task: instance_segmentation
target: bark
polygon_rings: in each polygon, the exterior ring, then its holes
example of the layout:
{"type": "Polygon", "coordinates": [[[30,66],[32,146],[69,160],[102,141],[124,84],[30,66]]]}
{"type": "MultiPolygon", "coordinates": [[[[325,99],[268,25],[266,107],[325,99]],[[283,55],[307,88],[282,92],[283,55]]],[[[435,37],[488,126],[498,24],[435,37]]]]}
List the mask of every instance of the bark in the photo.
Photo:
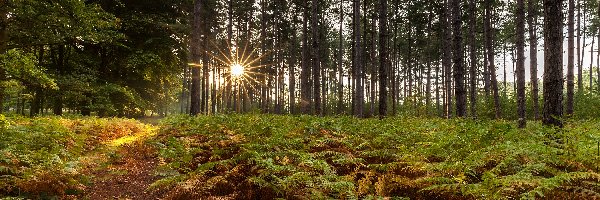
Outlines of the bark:
{"type": "MultiPolygon", "coordinates": [[[[297,50],[297,44],[296,23],[292,23],[293,26],[292,31],[293,29],[292,36],[292,48],[291,46],[292,51],[290,60],[289,71],[289,92],[290,90],[289,97],[289,105],[290,113],[292,114],[296,114],[296,93],[295,95],[296,89],[296,73],[297,55],[296,56],[297,50]]],[[[298,20],[294,20],[294,22],[296,21],[298,20]]]]}
{"type": "Polygon", "coordinates": [[[595,37],[592,37],[592,41],[590,51],[590,65],[589,69],[590,75],[589,82],[590,88],[588,89],[592,90],[593,86],[593,62],[594,58],[593,54],[594,50],[595,37]]]}
{"type": "Polygon", "coordinates": [[[363,68],[361,59],[362,55],[360,19],[360,0],[353,0],[353,15],[354,49],[353,68],[354,68],[355,94],[353,101],[354,109],[353,114],[358,117],[364,117],[364,97],[363,76],[363,68]]]}
{"type": "Polygon", "coordinates": [[[563,124],[561,119],[563,114],[562,102],[563,98],[563,56],[562,51],[563,47],[562,36],[563,24],[562,26],[563,18],[561,10],[562,8],[562,0],[543,0],[544,10],[544,42],[545,46],[544,53],[545,61],[544,72],[544,89],[543,124],[561,127],[563,124]]]}
{"type": "Polygon", "coordinates": [[[453,37],[452,41],[453,49],[453,61],[454,75],[455,87],[456,109],[456,115],[459,117],[466,117],[466,94],[464,84],[464,78],[465,70],[464,66],[463,49],[462,43],[463,39],[462,37],[461,2],[460,0],[451,0],[451,5],[453,32],[453,37]]]}
{"type": "Polygon", "coordinates": [[[387,23],[387,0],[379,0],[379,33],[379,45],[380,51],[379,49],[380,54],[379,73],[379,113],[380,119],[387,115],[387,72],[386,72],[388,60],[388,53],[387,44],[388,40],[387,23]]]}
{"type": "Polygon", "coordinates": [[[300,100],[301,112],[304,114],[311,114],[311,84],[310,80],[311,70],[309,63],[310,61],[308,45],[308,10],[306,1],[304,2],[303,23],[302,46],[302,70],[300,75],[301,87],[301,102],[300,100]]]}
{"type": "Polygon", "coordinates": [[[524,53],[525,37],[525,9],[524,0],[517,0],[516,21],[516,46],[517,56],[516,71],[517,93],[518,115],[518,128],[526,128],[526,122],[525,109],[526,105],[525,98],[525,57],[524,53]]]}
{"type": "MultiPolygon", "coordinates": [[[[8,36],[8,0],[1,0],[0,3],[2,5],[0,8],[0,54],[2,54],[6,53],[7,49],[7,43],[9,39],[8,36]]],[[[5,95],[5,88],[4,83],[7,79],[5,70],[3,65],[0,65],[0,114],[2,114],[4,110],[4,105],[3,107],[5,95]]]]}
{"type": "Polygon", "coordinates": [[[450,31],[449,17],[448,0],[445,0],[445,4],[442,11],[442,25],[444,38],[443,45],[443,53],[442,64],[444,68],[445,84],[444,89],[445,87],[445,106],[444,110],[446,118],[450,118],[452,110],[451,90],[452,62],[451,58],[452,58],[451,48],[450,43],[451,45],[452,35],[450,31]]]}
{"type": "MultiPolygon", "coordinates": [[[[600,51],[597,51],[597,78],[598,90],[600,93],[600,51]]],[[[597,32],[598,41],[600,42],[600,27],[598,27],[597,32]]],[[[599,17],[600,15],[600,1],[598,4],[597,13],[599,17]]],[[[593,87],[591,86],[590,86],[591,88],[593,87]]],[[[591,69],[590,71],[592,71],[591,69]]],[[[600,45],[599,46],[600,48],[600,45]]],[[[591,77],[591,74],[590,75],[591,77]]]]}
{"type": "Polygon", "coordinates": [[[574,0],[568,0],[568,29],[568,50],[567,73],[567,92],[566,111],[566,115],[573,115],[574,81],[574,53],[575,49],[574,44],[574,7],[575,5],[574,0]]]}
{"type": "Polygon", "coordinates": [[[317,0],[312,0],[312,18],[311,22],[312,30],[312,52],[313,74],[313,90],[315,110],[315,115],[322,115],[321,89],[320,81],[321,71],[319,48],[320,48],[319,41],[319,32],[320,30],[318,20],[319,11],[318,7],[319,5],[317,0]]]}
{"type": "Polygon", "coordinates": [[[536,28],[537,30],[537,14],[538,16],[537,9],[537,0],[528,0],[528,17],[529,35],[530,51],[529,49],[530,57],[530,79],[532,91],[533,113],[534,119],[537,120],[539,119],[539,93],[537,69],[537,48],[538,42],[536,28]]]}
{"type": "Polygon", "coordinates": [[[581,92],[583,88],[583,78],[582,63],[581,46],[581,0],[577,0],[577,50],[576,48],[577,54],[577,67],[578,71],[577,76],[577,82],[578,86],[577,88],[578,92],[581,92]]]}
{"type": "Polygon", "coordinates": [[[191,34],[192,39],[190,47],[192,66],[192,77],[191,96],[190,115],[196,115],[200,114],[201,110],[200,106],[201,104],[201,98],[200,100],[201,91],[200,68],[199,68],[201,57],[201,51],[199,48],[201,44],[201,40],[203,27],[203,20],[202,16],[203,6],[203,0],[196,0],[194,6],[194,11],[192,35],[191,34]]]}
{"type": "Polygon", "coordinates": [[[338,114],[342,114],[344,109],[344,93],[343,72],[343,61],[344,49],[343,40],[344,42],[343,31],[344,11],[343,6],[344,0],[340,0],[340,14],[339,39],[338,60],[338,67],[337,65],[338,71],[338,91],[337,96],[338,100],[337,107],[337,112],[338,114]]]}
{"type": "Polygon", "coordinates": [[[500,101],[498,89],[498,84],[496,74],[496,70],[494,62],[494,57],[495,55],[493,45],[493,37],[494,33],[491,25],[492,11],[491,4],[492,6],[492,0],[485,0],[485,16],[484,23],[485,44],[487,51],[487,56],[488,68],[490,75],[491,85],[491,89],[493,94],[495,114],[495,118],[498,119],[501,117],[500,106],[500,101]]]}
{"type": "Polygon", "coordinates": [[[469,32],[470,58],[470,95],[471,111],[471,115],[473,118],[477,118],[477,110],[476,106],[477,102],[477,90],[476,86],[477,82],[477,57],[476,34],[476,23],[477,17],[475,0],[469,0],[470,19],[469,32]]]}

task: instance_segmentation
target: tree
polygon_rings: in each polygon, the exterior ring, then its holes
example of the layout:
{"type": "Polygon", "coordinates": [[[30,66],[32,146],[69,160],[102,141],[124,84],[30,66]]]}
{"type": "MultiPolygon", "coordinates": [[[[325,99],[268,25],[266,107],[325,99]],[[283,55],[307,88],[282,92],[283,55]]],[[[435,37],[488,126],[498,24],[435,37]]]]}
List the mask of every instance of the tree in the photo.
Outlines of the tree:
{"type": "Polygon", "coordinates": [[[379,115],[382,119],[387,113],[387,74],[386,70],[388,65],[388,53],[387,44],[388,40],[387,23],[387,0],[379,0],[379,45],[380,51],[379,49],[380,54],[379,71],[379,115]]]}
{"type": "Polygon", "coordinates": [[[574,0],[568,0],[568,39],[568,51],[567,74],[567,90],[566,113],[568,115],[573,115],[574,81],[574,50],[575,52],[574,45],[574,10],[575,5],[574,0]]]}
{"type": "Polygon", "coordinates": [[[525,11],[524,0],[517,0],[516,21],[516,41],[517,61],[516,65],[517,87],[517,92],[518,114],[518,128],[526,128],[525,103],[525,68],[524,64],[525,60],[524,50],[525,38],[525,11]]]}
{"type": "Polygon", "coordinates": [[[343,113],[344,105],[344,93],[343,72],[343,62],[344,48],[343,41],[344,39],[343,34],[344,14],[344,10],[343,6],[344,0],[340,0],[340,5],[339,10],[340,8],[339,33],[339,39],[338,60],[338,70],[337,68],[338,74],[338,91],[337,96],[338,100],[337,109],[337,113],[343,113]]]}
{"type": "Polygon", "coordinates": [[[202,37],[204,28],[203,25],[203,13],[204,7],[203,0],[195,0],[194,6],[193,19],[193,26],[191,37],[190,51],[191,55],[191,63],[195,63],[192,66],[192,77],[191,90],[190,94],[191,96],[190,115],[197,115],[201,113],[201,91],[200,66],[200,62],[202,58],[202,50],[198,48],[202,45],[202,37]]]}
{"type": "Polygon", "coordinates": [[[311,114],[311,87],[312,83],[310,80],[311,73],[311,69],[309,63],[310,61],[308,45],[308,7],[306,1],[303,1],[302,8],[303,6],[303,18],[302,41],[302,69],[300,73],[301,89],[300,87],[301,93],[301,99],[300,104],[301,110],[303,114],[311,114]]]}
{"type": "Polygon", "coordinates": [[[544,69],[545,71],[543,85],[544,83],[543,93],[544,97],[543,116],[543,124],[562,127],[562,120],[561,120],[563,113],[562,103],[563,97],[563,56],[562,51],[563,47],[562,38],[563,23],[562,8],[562,0],[543,0],[544,12],[544,42],[545,46],[544,51],[544,59],[545,63],[544,69]]]}
{"type": "MultiPolygon", "coordinates": [[[[8,4],[8,0],[3,0],[1,1],[0,2],[0,54],[5,54],[7,49],[8,35],[8,15],[9,9],[8,11],[9,6],[6,4],[8,4]]],[[[4,82],[7,80],[5,66],[1,65],[0,66],[0,115],[4,110],[4,105],[3,107],[5,95],[5,89],[4,82]]]]}
{"type": "Polygon", "coordinates": [[[539,97],[538,99],[539,93],[538,81],[537,68],[537,47],[538,43],[537,34],[537,14],[538,16],[537,9],[537,0],[528,0],[528,17],[529,35],[529,39],[530,51],[529,49],[530,57],[530,80],[532,89],[531,96],[533,104],[533,115],[535,120],[539,119],[539,97]]]}
{"type": "Polygon", "coordinates": [[[466,117],[466,94],[464,84],[464,73],[465,75],[463,52],[462,41],[462,22],[461,18],[462,14],[461,9],[461,0],[451,0],[450,4],[451,4],[452,19],[453,33],[452,46],[453,44],[453,61],[454,77],[455,85],[456,107],[457,117],[466,117]]]}
{"type": "Polygon", "coordinates": [[[492,6],[493,0],[485,0],[485,9],[484,30],[485,44],[487,52],[487,58],[488,69],[490,74],[491,84],[494,102],[495,114],[495,118],[497,119],[501,118],[500,101],[498,89],[498,84],[496,74],[496,70],[494,62],[494,56],[495,56],[493,44],[493,35],[494,35],[491,23],[492,17],[492,6]]]}
{"type": "Polygon", "coordinates": [[[471,115],[473,118],[477,118],[477,107],[476,109],[477,101],[477,61],[478,63],[477,57],[476,34],[476,27],[477,15],[476,4],[474,0],[470,0],[469,3],[470,22],[469,23],[469,32],[468,39],[469,37],[470,55],[470,95],[471,111],[471,115]]]}
{"type": "Polygon", "coordinates": [[[353,0],[353,32],[354,36],[353,43],[354,41],[353,53],[354,53],[352,65],[354,84],[355,89],[354,93],[353,104],[354,105],[353,114],[358,117],[364,117],[364,95],[363,76],[362,53],[361,38],[361,34],[360,17],[361,19],[360,10],[360,0],[353,0]]]}
{"type": "Polygon", "coordinates": [[[444,68],[445,86],[444,84],[445,92],[445,103],[446,101],[445,110],[445,114],[446,118],[450,118],[452,111],[452,90],[451,92],[452,80],[451,78],[452,74],[452,48],[450,44],[452,44],[452,34],[450,28],[450,24],[449,4],[448,0],[446,0],[442,8],[441,24],[443,31],[443,35],[444,39],[443,44],[443,53],[442,64],[444,68]]]}
{"type": "Polygon", "coordinates": [[[319,4],[316,0],[312,0],[312,17],[311,21],[312,31],[312,53],[313,75],[313,84],[314,82],[313,90],[315,109],[315,115],[321,115],[323,114],[321,98],[321,87],[320,83],[321,75],[321,67],[319,49],[320,47],[319,42],[319,31],[320,31],[318,18],[319,14],[319,4]]]}

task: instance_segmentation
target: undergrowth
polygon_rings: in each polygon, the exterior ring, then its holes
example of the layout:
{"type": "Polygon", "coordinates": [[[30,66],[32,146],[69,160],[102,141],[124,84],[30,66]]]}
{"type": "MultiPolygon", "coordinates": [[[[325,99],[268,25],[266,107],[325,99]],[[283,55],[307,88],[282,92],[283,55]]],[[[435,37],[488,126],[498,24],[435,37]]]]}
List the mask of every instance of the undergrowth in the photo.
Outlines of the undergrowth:
{"type": "Polygon", "coordinates": [[[160,131],[153,142],[165,164],[156,172],[164,178],[152,184],[152,189],[167,193],[166,199],[199,199],[215,196],[232,196],[238,199],[271,199],[275,198],[296,199],[375,199],[381,197],[393,197],[397,199],[534,199],[538,198],[563,199],[587,199],[600,198],[600,159],[597,155],[597,143],[600,139],[600,123],[596,121],[571,121],[562,131],[546,128],[535,122],[529,123],[527,129],[519,130],[510,121],[490,121],[427,119],[402,117],[381,120],[373,119],[356,119],[348,117],[327,117],[259,115],[219,115],[198,117],[176,116],[168,118],[162,122],[160,131]]]}
{"type": "Polygon", "coordinates": [[[15,197],[30,199],[45,199],[78,195],[89,182],[89,177],[84,176],[81,172],[83,166],[79,159],[83,155],[93,151],[113,139],[134,134],[145,131],[148,127],[134,120],[123,119],[77,118],[41,117],[32,119],[20,117],[5,117],[0,114],[0,198],[15,197]]]}

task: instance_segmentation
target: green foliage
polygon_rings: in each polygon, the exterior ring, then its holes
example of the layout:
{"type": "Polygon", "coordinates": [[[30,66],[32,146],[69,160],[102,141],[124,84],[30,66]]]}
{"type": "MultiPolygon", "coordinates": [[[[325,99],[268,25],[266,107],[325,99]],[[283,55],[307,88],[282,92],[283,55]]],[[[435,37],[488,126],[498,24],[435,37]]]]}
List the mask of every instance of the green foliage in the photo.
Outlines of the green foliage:
{"type": "Polygon", "coordinates": [[[32,86],[36,86],[48,88],[57,88],[55,81],[47,74],[45,69],[37,65],[37,63],[35,55],[30,53],[26,53],[18,50],[12,49],[3,54],[0,55],[0,64],[6,71],[9,79],[15,79],[21,82],[22,84],[32,86]]]}
{"type": "Polygon", "coordinates": [[[542,198],[546,196],[591,198],[600,193],[597,186],[599,161],[595,155],[596,143],[600,138],[600,123],[593,121],[572,122],[562,131],[558,132],[534,122],[530,123],[528,129],[519,130],[509,121],[487,121],[427,119],[401,117],[381,120],[371,119],[361,120],[348,117],[322,118],[305,116],[239,115],[226,116],[218,115],[197,117],[175,116],[165,119],[154,143],[161,149],[160,156],[167,161],[164,171],[176,171],[177,178],[167,176],[164,180],[156,183],[168,183],[174,196],[200,198],[216,194],[223,195],[232,194],[241,197],[293,198],[299,196],[308,196],[319,199],[332,198],[362,198],[389,197],[418,199],[443,198],[506,199],[513,198],[542,198]],[[186,189],[191,187],[200,189],[194,191],[186,189]]]}
{"type": "Polygon", "coordinates": [[[55,117],[29,119],[17,117],[5,117],[0,114],[0,198],[7,197],[24,197],[28,199],[51,198],[81,192],[86,179],[82,173],[85,165],[79,158],[112,140],[120,137],[137,134],[149,128],[134,120],[121,119],[75,118],[70,119],[55,117]]]}

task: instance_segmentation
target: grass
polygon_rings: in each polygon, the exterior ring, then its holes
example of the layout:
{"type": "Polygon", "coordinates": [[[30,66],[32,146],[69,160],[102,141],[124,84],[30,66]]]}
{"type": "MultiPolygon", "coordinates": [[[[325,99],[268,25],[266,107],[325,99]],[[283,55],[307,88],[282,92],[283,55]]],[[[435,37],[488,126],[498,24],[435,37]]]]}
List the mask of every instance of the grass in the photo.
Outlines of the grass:
{"type": "Polygon", "coordinates": [[[203,198],[211,196],[233,196],[244,199],[258,198],[315,199],[345,199],[387,197],[419,199],[492,199],[577,198],[586,199],[600,197],[600,175],[598,171],[600,159],[597,155],[597,143],[600,139],[600,123],[596,121],[572,121],[561,131],[546,128],[535,122],[530,122],[528,129],[518,130],[511,121],[479,121],[455,119],[451,120],[400,117],[382,120],[341,117],[326,117],[259,115],[221,115],[196,117],[178,116],[164,120],[154,142],[166,164],[158,170],[166,177],[155,183],[153,188],[167,188],[168,196],[173,199],[192,198],[203,198]]]}

